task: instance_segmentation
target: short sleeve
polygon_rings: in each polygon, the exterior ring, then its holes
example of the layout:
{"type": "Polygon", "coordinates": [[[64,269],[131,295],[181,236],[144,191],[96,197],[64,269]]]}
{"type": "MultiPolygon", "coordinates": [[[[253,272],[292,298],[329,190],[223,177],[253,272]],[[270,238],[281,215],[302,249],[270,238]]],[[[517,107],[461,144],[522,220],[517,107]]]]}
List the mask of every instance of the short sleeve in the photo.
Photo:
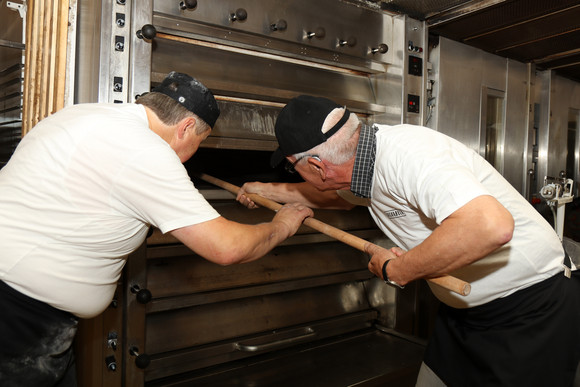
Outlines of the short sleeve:
{"type": "Polygon", "coordinates": [[[186,170],[173,150],[168,146],[161,145],[156,147],[139,152],[118,174],[113,186],[113,206],[126,215],[132,215],[145,222],[158,228],[164,233],[179,228],[211,220],[220,216],[218,212],[210,205],[194,186],[186,170]]]}

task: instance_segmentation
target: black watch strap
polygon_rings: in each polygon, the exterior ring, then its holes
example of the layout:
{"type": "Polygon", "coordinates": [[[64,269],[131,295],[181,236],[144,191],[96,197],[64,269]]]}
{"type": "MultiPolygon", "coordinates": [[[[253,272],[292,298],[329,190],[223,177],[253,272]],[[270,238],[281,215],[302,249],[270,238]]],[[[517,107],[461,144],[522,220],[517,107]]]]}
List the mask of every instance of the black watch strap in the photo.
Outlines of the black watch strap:
{"type": "Polygon", "coordinates": [[[390,285],[397,287],[401,289],[404,289],[404,287],[393,281],[388,278],[387,271],[386,272],[387,265],[390,261],[390,259],[385,261],[382,267],[382,273],[384,282],[390,285]]]}

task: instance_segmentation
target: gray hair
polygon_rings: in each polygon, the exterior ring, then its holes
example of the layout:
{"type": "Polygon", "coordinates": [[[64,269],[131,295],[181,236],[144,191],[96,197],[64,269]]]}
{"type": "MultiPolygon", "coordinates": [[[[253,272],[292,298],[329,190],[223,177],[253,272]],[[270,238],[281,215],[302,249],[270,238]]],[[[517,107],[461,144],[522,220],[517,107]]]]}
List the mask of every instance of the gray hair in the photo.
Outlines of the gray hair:
{"type": "MultiPolygon", "coordinates": [[[[317,155],[322,159],[326,160],[334,164],[339,165],[346,162],[352,158],[356,151],[356,141],[354,141],[355,135],[359,126],[360,122],[356,114],[350,113],[348,120],[338,131],[324,142],[307,151],[293,155],[297,159],[306,155],[317,155]]],[[[322,132],[326,132],[340,120],[344,114],[346,108],[336,108],[328,114],[322,127],[322,132]]]]}
{"type": "Polygon", "coordinates": [[[185,118],[191,117],[196,120],[196,134],[202,134],[211,129],[209,125],[197,115],[190,111],[170,97],[164,94],[156,92],[149,92],[139,97],[135,103],[144,105],[151,109],[165,125],[171,126],[175,125],[185,118]]]}

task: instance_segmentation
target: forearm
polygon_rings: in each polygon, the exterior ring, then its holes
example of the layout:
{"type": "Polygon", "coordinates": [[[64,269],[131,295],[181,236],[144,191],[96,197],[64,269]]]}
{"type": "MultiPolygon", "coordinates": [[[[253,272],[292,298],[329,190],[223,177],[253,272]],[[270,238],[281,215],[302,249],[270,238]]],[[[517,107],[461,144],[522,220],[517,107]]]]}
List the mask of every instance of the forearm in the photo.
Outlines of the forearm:
{"type": "Polygon", "coordinates": [[[204,223],[171,231],[173,235],[193,251],[209,261],[222,265],[228,265],[253,261],[266,254],[278,244],[290,236],[291,232],[290,228],[283,222],[273,220],[272,222],[255,225],[249,225],[233,222],[222,218],[204,223]],[[210,232],[205,231],[208,227],[212,227],[210,232]]]}
{"type": "Polygon", "coordinates": [[[271,222],[254,225],[249,225],[230,221],[222,217],[171,231],[173,235],[192,250],[209,261],[223,265],[227,265],[252,261],[257,259],[266,254],[278,244],[295,233],[305,218],[312,215],[312,210],[300,204],[286,204],[279,209],[271,222]]]}
{"type": "Polygon", "coordinates": [[[500,246],[486,246],[481,240],[476,241],[465,235],[460,239],[442,229],[438,228],[431,235],[416,247],[404,253],[389,263],[388,270],[389,278],[402,285],[406,284],[420,278],[432,278],[441,276],[468,265],[484,257],[500,246]]]}
{"type": "Polygon", "coordinates": [[[268,253],[276,246],[291,235],[289,229],[283,222],[273,221],[272,222],[255,225],[242,225],[238,228],[220,243],[220,248],[213,257],[207,258],[221,265],[227,265],[244,263],[256,260],[268,253]]]}
{"type": "Polygon", "coordinates": [[[509,212],[494,199],[488,196],[483,196],[475,199],[445,219],[440,226],[435,229],[428,238],[414,248],[396,257],[380,251],[375,252],[369,266],[372,272],[380,276],[382,265],[386,259],[393,259],[388,266],[387,272],[390,279],[402,285],[419,278],[431,278],[447,274],[483,258],[511,240],[514,227],[513,218],[509,212]]]}
{"type": "Polygon", "coordinates": [[[335,190],[325,191],[321,191],[307,182],[299,183],[249,183],[243,186],[250,193],[254,193],[279,203],[288,203],[292,202],[301,203],[311,208],[342,209],[351,209],[353,205],[340,198],[335,190]]]}

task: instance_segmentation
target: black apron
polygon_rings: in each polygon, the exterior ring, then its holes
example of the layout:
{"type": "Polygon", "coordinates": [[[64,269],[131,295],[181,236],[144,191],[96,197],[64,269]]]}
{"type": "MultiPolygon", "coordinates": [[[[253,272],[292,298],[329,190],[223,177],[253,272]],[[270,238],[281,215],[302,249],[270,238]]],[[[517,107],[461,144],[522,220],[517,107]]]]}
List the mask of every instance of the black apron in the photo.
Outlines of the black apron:
{"type": "Polygon", "coordinates": [[[72,387],[76,386],[76,377],[74,356],[72,343],[77,329],[78,319],[70,313],[56,309],[49,305],[29,297],[13,289],[4,282],[0,280],[0,386],[5,387],[44,386],[72,387]]]}
{"type": "Polygon", "coordinates": [[[580,358],[580,270],[575,270],[569,279],[562,273],[508,296],[474,308],[457,309],[441,304],[433,335],[426,350],[425,362],[449,387],[492,386],[543,387],[548,386],[571,387],[580,358]]]}

